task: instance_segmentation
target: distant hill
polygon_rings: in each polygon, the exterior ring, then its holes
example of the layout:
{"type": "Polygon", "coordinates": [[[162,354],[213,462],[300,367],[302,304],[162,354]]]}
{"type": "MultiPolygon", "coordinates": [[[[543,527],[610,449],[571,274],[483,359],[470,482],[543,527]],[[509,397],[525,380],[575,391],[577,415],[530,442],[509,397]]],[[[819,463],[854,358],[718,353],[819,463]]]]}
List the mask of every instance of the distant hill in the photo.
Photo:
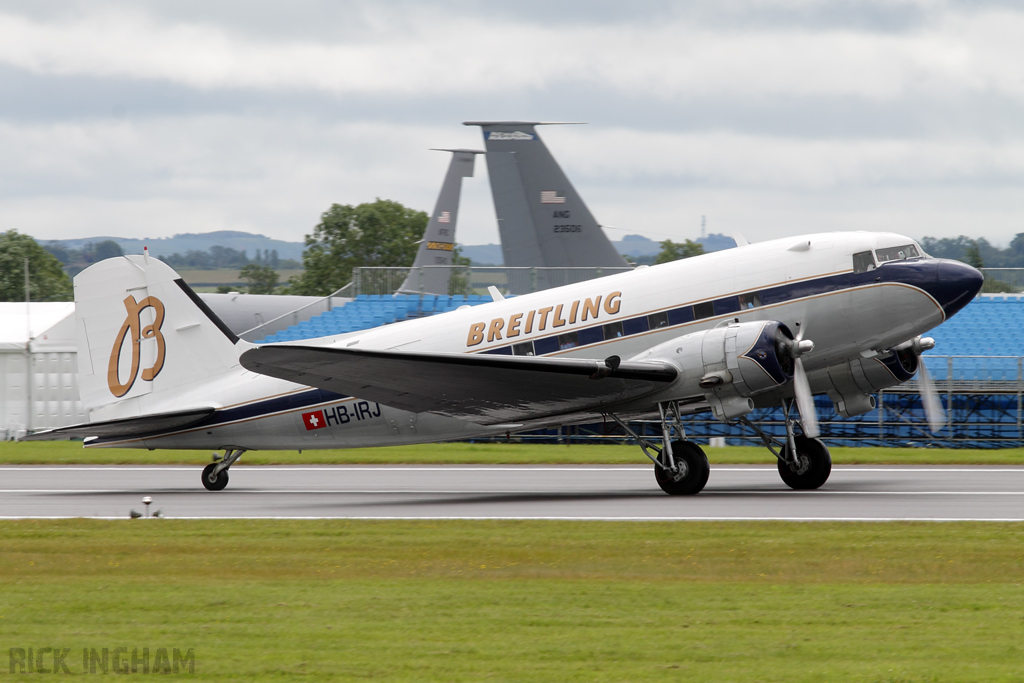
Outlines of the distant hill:
{"type": "MultiPolygon", "coordinates": [[[[188,251],[208,251],[213,245],[247,252],[249,258],[253,258],[257,250],[277,250],[280,259],[294,259],[301,262],[305,242],[292,242],[274,239],[261,235],[238,231],[216,231],[207,233],[186,233],[167,238],[142,239],[111,236],[98,236],[76,239],[39,241],[43,244],[56,244],[69,249],[81,249],[90,242],[94,244],[108,240],[116,242],[126,254],[140,253],[145,245],[152,255],[168,257],[176,253],[184,255],[188,251]]],[[[656,256],[660,250],[659,241],[638,235],[627,235],[622,240],[612,242],[620,254],[636,258],[656,256]]],[[[474,266],[499,266],[504,263],[500,244],[472,245],[459,244],[461,254],[470,259],[474,266]]],[[[712,234],[696,241],[703,243],[707,252],[731,248],[736,245],[733,239],[719,234],[712,234]]]]}
{"type": "Polygon", "coordinates": [[[257,250],[277,250],[279,258],[301,260],[305,243],[279,240],[256,234],[238,231],[216,231],[202,234],[183,233],[167,238],[142,239],[111,236],[100,236],[77,239],[53,240],[39,240],[43,244],[58,244],[70,249],[79,249],[88,244],[111,240],[119,244],[126,254],[141,253],[144,246],[148,248],[150,254],[154,256],[169,256],[175,253],[184,254],[188,251],[207,251],[213,246],[219,246],[247,252],[249,257],[253,258],[257,250]]]}
{"type": "Polygon", "coordinates": [[[735,239],[731,237],[716,233],[712,233],[702,238],[698,238],[696,241],[702,244],[706,253],[714,252],[733,248],[737,246],[735,239]]]}
{"type": "Polygon", "coordinates": [[[501,266],[503,263],[503,256],[500,244],[472,245],[459,244],[458,246],[461,255],[470,259],[473,266],[501,266]]]}
{"type": "Polygon", "coordinates": [[[622,240],[611,242],[620,254],[630,257],[637,258],[649,256],[656,256],[660,250],[659,242],[640,235],[626,235],[622,240]]]}
{"type": "MultiPolygon", "coordinates": [[[[621,240],[612,242],[618,253],[637,259],[656,256],[660,251],[660,241],[651,239],[640,235],[627,235],[621,240]]],[[[477,266],[484,266],[488,265],[499,266],[503,264],[503,257],[500,244],[474,245],[460,245],[459,246],[462,255],[471,259],[472,265],[477,266]]],[[[703,244],[706,252],[718,251],[735,247],[735,242],[733,238],[714,233],[704,238],[695,240],[703,244]]]]}

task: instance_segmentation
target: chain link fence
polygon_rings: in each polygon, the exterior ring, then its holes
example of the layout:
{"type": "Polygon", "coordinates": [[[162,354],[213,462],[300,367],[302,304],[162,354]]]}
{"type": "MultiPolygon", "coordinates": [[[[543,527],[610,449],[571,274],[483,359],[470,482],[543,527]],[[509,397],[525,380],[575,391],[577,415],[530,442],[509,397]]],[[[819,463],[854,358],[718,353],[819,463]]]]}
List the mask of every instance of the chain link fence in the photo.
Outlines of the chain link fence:
{"type": "Polygon", "coordinates": [[[1024,268],[980,268],[985,279],[981,290],[983,294],[1018,294],[1024,292],[1024,268]]]}

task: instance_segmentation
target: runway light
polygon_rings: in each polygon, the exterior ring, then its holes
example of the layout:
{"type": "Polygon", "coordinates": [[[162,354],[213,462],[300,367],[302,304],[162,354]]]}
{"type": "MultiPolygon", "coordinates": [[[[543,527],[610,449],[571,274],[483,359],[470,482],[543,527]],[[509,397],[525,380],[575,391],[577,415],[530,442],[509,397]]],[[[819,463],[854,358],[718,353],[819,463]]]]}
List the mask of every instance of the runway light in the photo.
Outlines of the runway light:
{"type": "Polygon", "coordinates": [[[147,519],[149,516],[149,507],[152,502],[152,498],[149,496],[145,496],[142,501],[145,506],[146,514],[147,519]]]}

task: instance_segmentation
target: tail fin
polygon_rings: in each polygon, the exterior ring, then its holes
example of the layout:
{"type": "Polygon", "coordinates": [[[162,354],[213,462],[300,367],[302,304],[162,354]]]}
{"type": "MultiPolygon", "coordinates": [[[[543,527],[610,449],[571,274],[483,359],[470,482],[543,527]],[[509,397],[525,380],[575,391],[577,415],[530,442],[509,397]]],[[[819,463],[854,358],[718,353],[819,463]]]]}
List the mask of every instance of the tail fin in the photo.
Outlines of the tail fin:
{"type": "Polygon", "coordinates": [[[475,155],[485,153],[479,150],[459,149],[448,149],[453,155],[436,204],[425,231],[411,272],[398,290],[400,292],[417,293],[448,294],[450,270],[443,268],[421,268],[425,266],[451,266],[454,246],[462,178],[474,176],[475,155]]]}
{"type": "Polygon", "coordinates": [[[605,235],[585,204],[534,129],[542,122],[498,122],[476,121],[463,124],[480,126],[485,140],[487,161],[493,198],[498,219],[505,266],[592,267],[629,267],[605,235]]]}
{"type": "MultiPolygon", "coordinates": [[[[76,318],[80,393],[84,407],[91,411],[107,406],[132,401],[139,407],[126,411],[132,413],[159,408],[159,393],[210,379],[238,365],[238,357],[249,345],[239,340],[171,268],[155,258],[132,255],[105,260],[81,272],[75,279],[76,318]]],[[[176,409],[187,407],[167,396],[168,402],[176,409]]]]}

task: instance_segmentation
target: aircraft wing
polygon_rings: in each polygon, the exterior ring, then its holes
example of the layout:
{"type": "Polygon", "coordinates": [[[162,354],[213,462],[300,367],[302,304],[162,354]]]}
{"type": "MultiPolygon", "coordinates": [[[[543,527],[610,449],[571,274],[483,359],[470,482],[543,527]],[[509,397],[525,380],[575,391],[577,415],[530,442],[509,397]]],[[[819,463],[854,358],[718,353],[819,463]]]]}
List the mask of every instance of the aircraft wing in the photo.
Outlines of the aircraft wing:
{"type": "Polygon", "coordinates": [[[244,352],[240,360],[244,368],[257,373],[373,401],[408,411],[437,413],[481,424],[502,424],[587,410],[596,411],[650,394],[676,379],[677,370],[669,364],[645,362],[621,362],[614,356],[606,360],[544,358],[474,354],[430,354],[265,344],[244,352]]]}
{"type": "Polygon", "coordinates": [[[71,438],[105,437],[139,437],[187,427],[200,421],[215,411],[213,407],[203,408],[86,423],[37,432],[23,437],[21,441],[46,440],[55,440],[71,438]]]}

